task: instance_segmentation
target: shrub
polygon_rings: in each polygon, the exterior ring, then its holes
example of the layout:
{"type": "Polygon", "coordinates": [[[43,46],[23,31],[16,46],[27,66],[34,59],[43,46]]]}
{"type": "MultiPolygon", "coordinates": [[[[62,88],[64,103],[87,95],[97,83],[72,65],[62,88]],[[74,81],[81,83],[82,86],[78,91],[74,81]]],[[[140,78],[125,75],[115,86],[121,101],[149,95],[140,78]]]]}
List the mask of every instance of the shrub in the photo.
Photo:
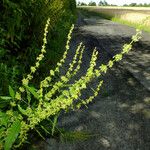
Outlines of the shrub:
{"type": "MultiPolygon", "coordinates": [[[[60,48],[63,47],[65,43],[65,39],[68,32],[72,23],[74,22],[75,18],[75,8],[76,10],[75,0],[25,0],[21,1],[17,0],[2,0],[0,3],[0,11],[1,9],[0,18],[1,18],[0,23],[0,66],[6,65],[7,71],[4,77],[0,75],[0,79],[1,85],[0,94],[7,94],[5,86],[12,85],[16,89],[15,87],[19,86],[18,78],[20,80],[24,76],[25,76],[28,71],[29,66],[33,64],[36,57],[39,52],[42,39],[42,30],[48,17],[52,18],[51,19],[51,24],[49,28],[50,33],[48,38],[51,42],[51,45],[46,45],[52,51],[47,51],[47,54],[51,61],[46,63],[50,66],[54,66],[54,65],[62,55],[65,50],[60,48]],[[12,81],[9,80],[9,76],[11,76],[12,69],[14,66],[17,73],[12,81]],[[57,40],[57,45],[55,44],[57,40]],[[7,80],[9,82],[4,82],[7,80]],[[59,51],[56,50],[59,48],[59,51]]],[[[0,68],[0,74],[3,74],[3,68],[0,68]]],[[[41,70],[42,73],[46,70],[41,70]]],[[[41,78],[38,75],[37,78],[41,78]]]]}
{"type": "Polygon", "coordinates": [[[96,6],[96,3],[92,1],[90,2],[89,2],[88,6],[96,6]]]}
{"type": "MultiPolygon", "coordinates": [[[[128,53],[132,49],[132,44],[140,39],[141,32],[138,29],[136,35],[132,36],[132,41],[128,44],[124,44],[122,52],[116,55],[106,64],[101,64],[96,70],[96,61],[98,56],[98,52],[95,48],[92,54],[91,60],[88,68],[86,74],[82,76],[71,84],[68,83],[78,72],[82,63],[82,58],[85,47],[81,42],[76,50],[76,52],[71,63],[70,62],[69,67],[65,75],[61,75],[60,71],[60,67],[62,67],[66,59],[68,51],[70,48],[69,43],[70,45],[71,36],[74,26],[72,26],[68,35],[68,39],[66,45],[66,49],[61,60],[57,64],[56,68],[54,70],[50,70],[48,76],[44,80],[40,81],[38,90],[31,85],[31,81],[34,77],[33,76],[39,67],[41,61],[44,57],[46,50],[47,39],[48,27],[50,23],[50,19],[48,19],[46,24],[41,52],[36,59],[35,65],[30,67],[30,72],[22,81],[22,85],[16,93],[10,85],[9,88],[9,92],[10,96],[1,96],[1,102],[3,102],[3,106],[1,106],[0,113],[0,147],[8,150],[13,146],[15,148],[19,147],[27,140],[28,132],[34,129],[40,134],[41,133],[37,130],[37,126],[40,126],[43,120],[47,120],[54,116],[58,117],[58,115],[62,110],[66,111],[69,109],[79,109],[82,105],[86,105],[92,101],[98,94],[103,82],[100,77],[102,74],[106,74],[108,69],[113,67],[114,63],[120,61],[124,54],[128,53]],[[99,82],[93,93],[89,98],[81,100],[80,98],[82,95],[82,91],[85,90],[89,83],[95,79],[99,79],[99,82]],[[60,79],[54,80],[55,76],[59,76],[60,79]]],[[[48,132],[43,123],[42,128],[46,132],[48,132]]],[[[52,136],[54,132],[54,124],[52,127],[52,136]]],[[[56,124],[56,118],[53,123],[56,124]]]]}

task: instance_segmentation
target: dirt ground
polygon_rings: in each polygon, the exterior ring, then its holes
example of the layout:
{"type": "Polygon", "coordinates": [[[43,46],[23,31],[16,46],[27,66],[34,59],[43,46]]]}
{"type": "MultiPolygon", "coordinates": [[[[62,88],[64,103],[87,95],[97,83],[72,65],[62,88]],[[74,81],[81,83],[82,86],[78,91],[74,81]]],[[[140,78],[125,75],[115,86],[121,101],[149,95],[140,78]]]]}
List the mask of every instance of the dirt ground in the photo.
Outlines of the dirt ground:
{"type": "MultiPolygon", "coordinates": [[[[150,71],[149,59],[150,57],[150,34],[146,33],[143,33],[143,38],[141,41],[134,45],[134,49],[129,55],[125,57],[121,63],[116,63],[113,69],[112,69],[103,77],[104,83],[100,92],[93,102],[89,104],[88,109],[83,107],[79,110],[73,111],[69,113],[62,113],[60,117],[58,126],[68,131],[87,132],[91,134],[88,139],[71,142],[61,142],[55,139],[47,139],[47,143],[42,143],[37,142],[35,146],[36,149],[49,150],[150,150],[150,126],[149,128],[150,120],[150,109],[149,111],[150,101],[149,83],[150,71]],[[135,76],[138,70],[140,75],[146,72],[145,76],[135,76]]],[[[92,51],[96,46],[100,54],[96,65],[107,62],[113,55],[121,50],[123,43],[130,41],[131,35],[135,33],[135,29],[93,16],[90,17],[80,16],[75,29],[71,46],[72,47],[69,53],[67,62],[64,68],[67,66],[73,56],[77,44],[83,41],[86,47],[84,54],[82,67],[77,77],[85,73],[88,66],[92,51]]],[[[86,97],[91,94],[90,88],[83,94],[86,97]]],[[[97,80],[90,85],[90,87],[95,87],[97,80]]]]}

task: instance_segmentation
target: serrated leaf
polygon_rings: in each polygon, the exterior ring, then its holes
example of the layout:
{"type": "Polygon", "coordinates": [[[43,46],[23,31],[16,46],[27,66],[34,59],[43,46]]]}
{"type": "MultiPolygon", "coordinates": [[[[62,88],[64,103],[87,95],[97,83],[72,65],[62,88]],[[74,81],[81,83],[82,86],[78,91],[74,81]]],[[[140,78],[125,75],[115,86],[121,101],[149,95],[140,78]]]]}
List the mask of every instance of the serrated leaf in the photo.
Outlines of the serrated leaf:
{"type": "Polygon", "coordinates": [[[21,122],[18,120],[16,120],[11,126],[8,130],[7,136],[5,140],[4,149],[5,150],[10,150],[13,144],[17,138],[19,134],[21,127],[21,122]]]}
{"type": "Polygon", "coordinates": [[[15,97],[15,93],[12,87],[10,85],[9,88],[9,93],[13,100],[15,97]]]}
{"type": "Polygon", "coordinates": [[[37,99],[39,99],[39,94],[37,93],[35,88],[34,87],[30,87],[26,85],[27,86],[25,86],[28,91],[37,99]]]}

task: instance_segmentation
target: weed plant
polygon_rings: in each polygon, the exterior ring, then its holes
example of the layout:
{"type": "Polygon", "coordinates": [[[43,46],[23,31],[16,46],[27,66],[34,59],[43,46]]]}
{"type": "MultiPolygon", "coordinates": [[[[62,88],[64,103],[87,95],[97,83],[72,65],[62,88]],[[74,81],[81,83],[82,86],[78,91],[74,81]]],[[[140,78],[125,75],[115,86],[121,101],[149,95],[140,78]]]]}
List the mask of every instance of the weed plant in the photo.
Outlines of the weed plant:
{"type": "Polygon", "coordinates": [[[48,19],[45,27],[44,34],[43,43],[40,54],[37,57],[34,65],[30,67],[30,71],[28,75],[22,79],[22,84],[16,92],[13,87],[9,86],[9,96],[1,96],[0,99],[0,149],[8,150],[12,148],[16,148],[21,147],[23,143],[27,142],[29,132],[34,130],[42,137],[43,137],[39,129],[39,127],[50,136],[54,136],[58,115],[63,111],[67,111],[73,109],[79,109],[83,105],[88,105],[98,94],[103,83],[103,80],[99,77],[107,73],[108,69],[112,68],[115,62],[121,61],[124,55],[128,53],[132,48],[133,43],[138,41],[141,37],[141,31],[137,29],[136,35],[132,36],[132,39],[130,43],[124,45],[121,52],[117,54],[110,60],[105,64],[101,64],[97,69],[96,65],[96,61],[98,57],[98,52],[96,48],[93,51],[89,65],[89,66],[85,74],[71,84],[69,82],[78,72],[81,66],[82,62],[82,58],[85,48],[82,42],[78,45],[75,54],[64,76],[61,74],[60,69],[66,61],[67,55],[70,48],[71,35],[75,26],[73,24],[71,28],[67,38],[68,39],[65,47],[66,49],[63,56],[57,64],[55,69],[49,71],[49,75],[39,82],[38,90],[34,87],[31,81],[34,79],[34,75],[37,71],[40,66],[40,64],[44,57],[46,53],[47,37],[48,31],[48,27],[51,21],[48,19]],[[90,97],[86,99],[81,99],[82,93],[87,87],[94,79],[98,79],[97,87],[93,91],[90,97]],[[46,120],[51,122],[51,133],[47,128],[44,123],[41,123],[46,120]],[[60,77],[56,80],[54,79],[56,76],[60,77]],[[54,117],[54,121],[51,121],[52,116],[54,117]]]}

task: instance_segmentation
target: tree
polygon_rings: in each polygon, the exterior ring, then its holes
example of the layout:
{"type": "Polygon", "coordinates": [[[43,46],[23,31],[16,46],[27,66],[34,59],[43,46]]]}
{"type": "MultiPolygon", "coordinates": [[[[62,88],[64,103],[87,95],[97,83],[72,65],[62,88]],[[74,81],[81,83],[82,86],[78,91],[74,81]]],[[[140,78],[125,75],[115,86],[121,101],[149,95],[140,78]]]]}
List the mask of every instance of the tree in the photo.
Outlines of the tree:
{"type": "Polygon", "coordinates": [[[140,7],[142,7],[144,5],[141,3],[137,5],[140,7]]]}
{"type": "Polygon", "coordinates": [[[103,1],[104,5],[104,6],[108,6],[108,2],[107,4],[106,0],[103,1]]]}
{"type": "Polygon", "coordinates": [[[129,5],[125,4],[122,6],[126,7],[129,5]]]}
{"type": "Polygon", "coordinates": [[[80,6],[81,4],[81,2],[78,2],[77,6],[80,6]]]}
{"type": "Polygon", "coordinates": [[[92,1],[91,2],[90,1],[88,5],[91,6],[96,6],[96,3],[92,1]]]}
{"type": "Polygon", "coordinates": [[[87,4],[83,2],[79,5],[82,6],[87,6],[87,4]]]}
{"type": "Polygon", "coordinates": [[[129,6],[134,7],[138,5],[135,3],[131,3],[129,6]]]}
{"type": "Polygon", "coordinates": [[[101,0],[98,5],[101,6],[108,6],[109,5],[106,1],[106,0],[101,1],[103,0],[101,0]]]}
{"type": "Polygon", "coordinates": [[[87,4],[83,2],[81,2],[79,1],[77,5],[78,6],[87,6],[87,4]]]}
{"type": "Polygon", "coordinates": [[[103,6],[104,5],[103,1],[101,1],[97,4],[100,6],[103,6]]]}

